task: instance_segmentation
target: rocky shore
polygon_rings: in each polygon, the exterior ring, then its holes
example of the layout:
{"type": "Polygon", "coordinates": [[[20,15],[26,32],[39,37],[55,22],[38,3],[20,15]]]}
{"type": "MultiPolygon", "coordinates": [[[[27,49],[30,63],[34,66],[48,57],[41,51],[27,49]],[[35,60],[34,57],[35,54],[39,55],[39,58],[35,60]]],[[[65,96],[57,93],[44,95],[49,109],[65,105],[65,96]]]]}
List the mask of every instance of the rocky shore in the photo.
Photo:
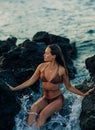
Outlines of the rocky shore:
{"type": "MultiPolygon", "coordinates": [[[[33,73],[36,69],[37,65],[43,62],[43,57],[44,51],[47,45],[50,44],[57,44],[61,46],[69,73],[70,79],[74,79],[75,77],[76,72],[76,68],[74,67],[73,60],[75,60],[77,56],[77,54],[76,43],[70,43],[70,39],[65,37],[58,36],[53,34],[48,34],[50,33],[46,32],[40,31],[42,32],[38,32],[33,36],[32,40],[28,39],[27,39],[22,43],[18,45],[16,45],[17,39],[16,37],[12,37],[7,39],[3,41],[0,40],[0,120],[0,129],[3,130],[12,130],[15,124],[14,118],[16,114],[20,111],[20,104],[17,100],[17,97],[21,97],[25,94],[31,93],[31,91],[35,91],[35,93],[39,93],[39,87],[39,81],[37,81],[34,85],[29,87],[29,88],[15,92],[11,92],[8,87],[8,84],[12,85],[10,86],[15,86],[23,82],[29,78],[33,73]],[[38,85],[38,87],[34,87],[38,85]]],[[[81,130],[94,130],[95,128],[95,91],[91,93],[83,99],[82,104],[82,110],[80,116],[80,124],[81,130]]],[[[95,82],[95,56],[92,57],[87,59],[86,58],[85,64],[90,74],[91,78],[76,86],[78,89],[84,92],[91,88],[95,82]]]]}

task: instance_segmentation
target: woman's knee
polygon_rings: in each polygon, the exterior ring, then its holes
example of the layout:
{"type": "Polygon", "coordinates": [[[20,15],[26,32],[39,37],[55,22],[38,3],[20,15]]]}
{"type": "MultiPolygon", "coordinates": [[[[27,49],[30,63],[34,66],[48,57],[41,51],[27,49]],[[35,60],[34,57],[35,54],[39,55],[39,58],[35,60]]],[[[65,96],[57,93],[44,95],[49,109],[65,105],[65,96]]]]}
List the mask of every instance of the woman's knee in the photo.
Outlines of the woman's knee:
{"type": "Polygon", "coordinates": [[[45,113],[41,112],[38,117],[37,122],[37,128],[41,127],[45,122],[46,122],[47,118],[45,113]]]}
{"type": "Polygon", "coordinates": [[[39,115],[38,120],[40,120],[47,121],[45,120],[49,117],[48,116],[44,110],[42,111],[41,111],[39,115]]]}

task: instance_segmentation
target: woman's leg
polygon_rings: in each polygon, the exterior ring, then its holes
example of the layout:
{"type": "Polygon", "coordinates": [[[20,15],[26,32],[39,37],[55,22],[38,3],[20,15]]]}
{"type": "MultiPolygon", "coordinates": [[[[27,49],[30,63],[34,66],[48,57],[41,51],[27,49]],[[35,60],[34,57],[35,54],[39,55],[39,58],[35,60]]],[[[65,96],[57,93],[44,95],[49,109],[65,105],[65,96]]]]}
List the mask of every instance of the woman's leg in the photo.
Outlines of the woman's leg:
{"type": "Polygon", "coordinates": [[[44,97],[44,96],[37,101],[31,106],[30,111],[28,117],[27,123],[29,126],[32,125],[35,120],[37,115],[43,108],[47,106],[47,102],[44,97]]]}
{"type": "Polygon", "coordinates": [[[60,109],[62,109],[64,103],[64,99],[63,95],[60,95],[59,97],[49,104],[40,112],[39,117],[37,121],[37,127],[39,128],[40,127],[46,122],[47,118],[48,118],[53,114],[56,112],[60,111],[60,109]]]}

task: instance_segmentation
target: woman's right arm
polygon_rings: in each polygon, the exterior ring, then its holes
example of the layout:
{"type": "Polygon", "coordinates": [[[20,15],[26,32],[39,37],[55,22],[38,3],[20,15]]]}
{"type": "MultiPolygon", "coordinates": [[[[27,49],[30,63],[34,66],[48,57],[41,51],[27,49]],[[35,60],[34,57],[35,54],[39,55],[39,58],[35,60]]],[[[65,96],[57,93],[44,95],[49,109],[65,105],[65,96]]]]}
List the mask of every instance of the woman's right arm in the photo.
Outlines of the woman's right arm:
{"type": "Polygon", "coordinates": [[[13,91],[15,91],[23,89],[33,84],[39,79],[39,75],[41,66],[41,63],[37,68],[33,75],[26,81],[23,83],[15,87],[9,86],[9,88],[13,91]]]}

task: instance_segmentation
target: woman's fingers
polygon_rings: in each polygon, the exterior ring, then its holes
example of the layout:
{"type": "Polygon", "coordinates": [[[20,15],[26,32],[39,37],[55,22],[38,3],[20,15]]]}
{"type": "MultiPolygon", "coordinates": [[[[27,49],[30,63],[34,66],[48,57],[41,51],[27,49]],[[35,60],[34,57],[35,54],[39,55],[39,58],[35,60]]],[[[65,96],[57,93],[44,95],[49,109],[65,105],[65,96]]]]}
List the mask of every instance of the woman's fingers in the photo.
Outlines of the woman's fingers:
{"type": "Polygon", "coordinates": [[[13,90],[13,87],[9,86],[10,89],[13,90]]]}
{"type": "Polygon", "coordinates": [[[86,95],[84,96],[89,95],[89,93],[93,91],[95,88],[92,88],[88,90],[85,94],[86,95]]]}
{"type": "Polygon", "coordinates": [[[89,90],[89,93],[93,91],[95,88],[93,88],[89,90]]]}

